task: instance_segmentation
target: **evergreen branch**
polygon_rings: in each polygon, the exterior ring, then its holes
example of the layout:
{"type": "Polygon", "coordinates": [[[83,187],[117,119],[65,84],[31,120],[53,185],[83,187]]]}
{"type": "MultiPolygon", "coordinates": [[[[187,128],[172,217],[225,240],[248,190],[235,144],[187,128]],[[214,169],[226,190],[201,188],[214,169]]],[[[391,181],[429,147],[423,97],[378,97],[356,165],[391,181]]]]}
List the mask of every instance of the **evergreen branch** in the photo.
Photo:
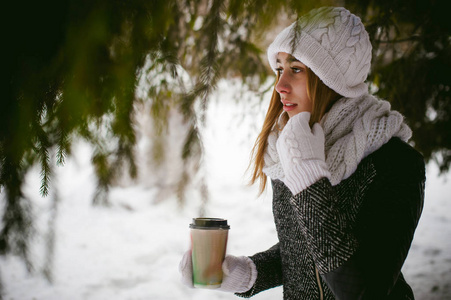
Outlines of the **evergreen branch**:
{"type": "Polygon", "coordinates": [[[111,177],[114,177],[118,173],[121,168],[122,170],[124,160],[126,160],[128,164],[128,168],[129,174],[131,178],[136,178],[138,170],[138,168],[135,162],[135,156],[133,150],[133,146],[134,144],[125,143],[119,139],[116,153],[116,157],[113,170],[112,171],[114,175],[111,177]]]}
{"type": "Polygon", "coordinates": [[[62,166],[65,164],[65,159],[66,155],[70,152],[70,141],[66,133],[62,130],[60,130],[59,141],[58,140],[57,160],[57,165],[62,166]]]}
{"type": "Polygon", "coordinates": [[[188,133],[183,146],[182,155],[183,160],[187,160],[188,158],[193,156],[196,152],[199,153],[200,148],[197,148],[198,151],[196,151],[196,147],[194,146],[199,146],[200,144],[200,137],[199,132],[197,126],[193,125],[192,125],[188,133]]]}
{"type": "Polygon", "coordinates": [[[50,159],[49,158],[48,149],[44,147],[40,147],[40,153],[39,151],[41,166],[41,183],[40,192],[42,196],[47,196],[49,191],[49,183],[51,175],[51,171],[49,163],[50,159]]]}
{"type": "Polygon", "coordinates": [[[49,191],[49,184],[51,176],[50,158],[48,148],[51,146],[46,133],[38,123],[35,127],[36,132],[37,144],[38,155],[40,163],[41,169],[40,176],[41,174],[41,183],[40,192],[43,197],[47,196],[49,191]]]}
{"type": "Polygon", "coordinates": [[[108,162],[108,155],[99,151],[93,155],[92,160],[97,178],[97,186],[95,194],[93,200],[93,205],[101,205],[105,206],[109,205],[108,195],[109,187],[111,180],[111,176],[112,174],[110,166],[108,162]]]}

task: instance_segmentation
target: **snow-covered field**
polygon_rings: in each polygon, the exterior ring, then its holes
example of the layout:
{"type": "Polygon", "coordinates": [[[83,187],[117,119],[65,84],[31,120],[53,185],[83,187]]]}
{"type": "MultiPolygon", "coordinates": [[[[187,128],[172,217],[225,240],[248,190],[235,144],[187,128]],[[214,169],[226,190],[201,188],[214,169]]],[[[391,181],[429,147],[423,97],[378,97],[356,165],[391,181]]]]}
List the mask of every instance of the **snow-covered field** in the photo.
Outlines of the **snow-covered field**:
{"type": "MultiPolygon", "coordinates": [[[[52,269],[53,283],[49,283],[42,275],[46,255],[44,239],[48,233],[48,224],[52,211],[51,197],[43,198],[39,196],[39,174],[37,169],[29,175],[25,193],[33,200],[37,229],[33,252],[35,271],[29,275],[20,259],[9,256],[0,258],[0,270],[3,283],[3,299],[7,300],[150,299],[160,300],[171,299],[238,299],[234,295],[216,291],[187,288],[180,283],[178,269],[180,258],[189,246],[189,225],[192,217],[196,217],[201,206],[200,194],[194,190],[188,191],[187,202],[182,209],[174,196],[160,202],[155,199],[157,191],[143,184],[113,188],[110,193],[112,207],[92,207],[91,202],[95,187],[95,182],[89,160],[90,148],[82,143],[78,143],[74,151],[76,155],[67,161],[66,166],[57,168],[58,177],[52,182],[60,198],[58,203],[55,234],[56,244],[52,269]]],[[[227,218],[231,227],[228,248],[228,253],[235,255],[250,255],[268,248],[277,242],[271,211],[271,190],[257,198],[257,187],[247,187],[245,173],[251,147],[256,136],[257,128],[262,122],[265,105],[259,106],[256,101],[245,98],[238,104],[232,103],[228,91],[232,88],[221,84],[216,101],[212,101],[208,111],[207,126],[204,132],[206,157],[205,163],[210,199],[206,207],[206,215],[227,218]],[[241,119],[243,110],[248,117],[241,119]]],[[[427,172],[428,177],[424,211],[410,252],[403,271],[414,290],[417,300],[451,299],[451,182],[442,177],[438,178],[435,165],[429,165],[427,172]]],[[[278,288],[258,294],[254,299],[282,299],[282,288],[278,288]]]]}

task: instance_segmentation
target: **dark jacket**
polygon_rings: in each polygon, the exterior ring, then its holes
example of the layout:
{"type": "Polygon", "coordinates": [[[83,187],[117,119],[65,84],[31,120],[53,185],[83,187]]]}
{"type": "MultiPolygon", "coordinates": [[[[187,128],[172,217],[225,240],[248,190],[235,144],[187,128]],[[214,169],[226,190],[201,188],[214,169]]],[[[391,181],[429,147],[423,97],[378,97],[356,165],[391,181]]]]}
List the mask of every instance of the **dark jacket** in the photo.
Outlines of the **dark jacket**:
{"type": "Polygon", "coordinates": [[[257,267],[258,275],[254,286],[248,292],[236,295],[250,297],[264,290],[280,285],[284,287],[284,299],[379,299],[414,299],[413,292],[402,276],[401,269],[409,250],[423,207],[425,179],[425,169],[423,157],[409,145],[396,138],[392,138],[389,142],[360,162],[359,166],[353,175],[335,186],[331,185],[328,179],[324,178],[294,196],[280,180],[273,181],[273,212],[278,235],[279,243],[268,250],[257,254],[251,257],[257,267]]]}

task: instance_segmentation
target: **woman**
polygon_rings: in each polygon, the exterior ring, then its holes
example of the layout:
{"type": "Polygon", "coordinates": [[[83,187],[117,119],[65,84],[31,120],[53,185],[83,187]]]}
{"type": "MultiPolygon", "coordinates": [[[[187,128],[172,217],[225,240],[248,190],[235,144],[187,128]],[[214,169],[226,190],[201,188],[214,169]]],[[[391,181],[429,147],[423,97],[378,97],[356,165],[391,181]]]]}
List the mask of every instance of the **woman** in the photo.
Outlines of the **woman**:
{"type": "MultiPolygon", "coordinates": [[[[423,157],[406,143],[412,134],[401,114],[390,109],[389,103],[370,95],[365,81],[370,68],[371,46],[368,36],[360,19],[343,8],[325,7],[311,11],[280,33],[268,49],[269,63],[277,74],[277,82],[262,130],[254,147],[254,169],[252,182],[260,181],[262,191],[265,187],[267,176],[271,178],[273,190],[273,210],[279,242],[268,250],[249,257],[226,256],[223,266],[225,277],[221,289],[245,297],[250,297],[264,290],[280,285],[284,287],[284,299],[415,299],[401,272],[423,207],[425,176],[423,157]]],[[[185,255],[180,267],[185,283],[192,286],[189,255],[185,255]]]]}

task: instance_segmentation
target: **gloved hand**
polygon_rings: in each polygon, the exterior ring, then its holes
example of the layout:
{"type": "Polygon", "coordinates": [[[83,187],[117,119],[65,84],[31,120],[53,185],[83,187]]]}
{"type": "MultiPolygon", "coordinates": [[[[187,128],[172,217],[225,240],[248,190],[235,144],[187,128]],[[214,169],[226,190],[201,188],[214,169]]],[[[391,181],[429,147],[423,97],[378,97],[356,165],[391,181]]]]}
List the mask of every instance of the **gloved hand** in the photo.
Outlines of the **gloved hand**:
{"type": "MultiPolygon", "coordinates": [[[[241,293],[248,291],[254,285],[257,275],[256,266],[250,258],[243,256],[238,257],[227,254],[222,265],[223,273],[223,280],[221,286],[217,290],[226,292],[241,293]]],[[[191,251],[186,251],[179,265],[179,271],[181,274],[181,279],[182,283],[189,287],[194,288],[193,282],[192,265],[191,251]]]]}
{"type": "Polygon", "coordinates": [[[185,252],[179,264],[179,271],[181,275],[181,280],[183,284],[189,287],[194,288],[193,280],[192,265],[192,251],[190,250],[185,252]]]}
{"type": "Polygon", "coordinates": [[[310,112],[302,112],[290,118],[279,137],[276,144],[277,150],[285,176],[283,180],[294,196],[323,177],[330,178],[330,174],[325,159],[325,137],[321,126],[316,122],[311,130],[309,124],[310,116],[310,112]]]}

